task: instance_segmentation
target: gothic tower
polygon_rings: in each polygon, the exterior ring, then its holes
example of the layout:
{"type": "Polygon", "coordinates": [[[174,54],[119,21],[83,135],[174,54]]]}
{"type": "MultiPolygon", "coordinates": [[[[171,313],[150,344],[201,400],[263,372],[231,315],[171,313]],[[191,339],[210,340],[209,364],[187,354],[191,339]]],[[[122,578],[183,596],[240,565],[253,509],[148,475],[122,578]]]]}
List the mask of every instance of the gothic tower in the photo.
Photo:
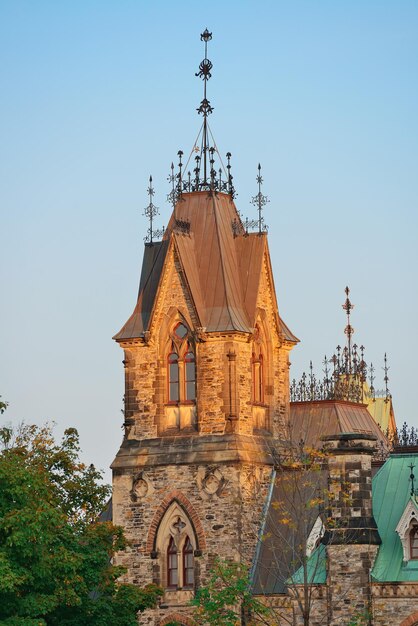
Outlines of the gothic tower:
{"type": "Polygon", "coordinates": [[[262,209],[266,200],[261,191],[261,173],[257,179],[260,188],[254,199],[260,218],[253,224],[244,225],[235,206],[229,153],[224,171],[206,119],[213,110],[205,94],[212,64],[207,57],[207,44],[212,35],[206,30],[201,36],[205,46],[205,58],[200,65],[198,75],[204,80],[204,96],[198,111],[204,116],[199,142],[192,150],[196,167],[186,174],[181,151],[178,174],[172,173],[172,217],[160,241],[151,224],[156,211],[152,201],[153,191],[150,179],[149,237],[145,247],[137,304],[130,318],[114,338],[124,350],[125,383],[125,437],[113,463],[113,521],[123,526],[132,546],[120,560],[127,568],[125,580],[142,586],[153,581],[166,589],[160,608],[141,615],[141,623],[158,626],[174,621],[184,625],[190,624],[188,604],[197,586],[204,581],[217,556],[252,563],[263,516],[263,509],[272,480],[274,457],[286,438],[289,406],[288,355],[297,340],[279,316],[262,209]],[[221,168],[214,168],[216,158],[221,168]],[[253,225],[257,232],[248,232],[253,225]]]}

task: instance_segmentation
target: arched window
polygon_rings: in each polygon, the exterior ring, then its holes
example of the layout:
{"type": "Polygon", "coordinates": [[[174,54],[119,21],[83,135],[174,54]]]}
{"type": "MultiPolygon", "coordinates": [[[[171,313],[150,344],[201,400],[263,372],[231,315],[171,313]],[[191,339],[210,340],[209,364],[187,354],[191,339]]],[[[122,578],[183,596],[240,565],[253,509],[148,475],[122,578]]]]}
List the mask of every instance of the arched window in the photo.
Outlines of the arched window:
{"type": "Polygon", "coordinates": [[[169,402],[178,402],[180,398],[179,389],[179,371],[178,354],[173,351],[168,356],[168,396],[169,402]]]}
{"type": "Polygon", "coordinates": [[[185,355],[184,359],[185,365],[185,401],[195,401],[196,397],[196,375],[195,360],[195,356],[193,351],[189,350],[185,355]]]}
{"type": "Polygon", "coordinates": [[[178,584],[178,559],[177,548],[172,536],[170,539],[167,551],[167,586],[170,588],[177,588],[178,584]]]}
{"type": "Polygon", "coordinates": [[[263,350],[260,330],[257,324],[254,333],[254,340],[252,358],[251,365],[252,363],[253,402],[256,404],[264,404],[264,371],[263,350]]]}
{"type": "Polygon", "coordinates": [[[175,325],[170,335],[170,344],[168,357],[167,370],[168,403],[195,403],[196,399],[196,360],[192,336],[190,330],[181,322],[175,325]]]}
{"type": "Polygon", "coordinates": [[[264,374],[263,369],[263,357],[261,353],[257,355],[253,352],[252,365],[253,391],[253,401],[260,404],[264,402],[264,382],[263,378],[264,374]]]}
{"type": "Polygon", "coordinates": [[[188,536],[187,536],[184,544],[182,553],[183,561],[183,587],[193,587],[194,583],[194,552],[193,547],[188,536]]]}
{"type": "Polygon", "coordinates": [[[418,559],[418,525],[414,524],[412,527],[409,534],[410,546],[410,558],[413,559],[418,559]]]}
{"type": "Polygon", "coordinates": [[[168,507],[160,521],[156,535],[153,550],[159,561],[159,572],[161,577],[157,582],[169,591],[193,588],[195,583],[194,569],[195,565],[195,553],[199,548],[194,527],[189,517],[183,508],[177,501],[173,501],[168,507]]]}

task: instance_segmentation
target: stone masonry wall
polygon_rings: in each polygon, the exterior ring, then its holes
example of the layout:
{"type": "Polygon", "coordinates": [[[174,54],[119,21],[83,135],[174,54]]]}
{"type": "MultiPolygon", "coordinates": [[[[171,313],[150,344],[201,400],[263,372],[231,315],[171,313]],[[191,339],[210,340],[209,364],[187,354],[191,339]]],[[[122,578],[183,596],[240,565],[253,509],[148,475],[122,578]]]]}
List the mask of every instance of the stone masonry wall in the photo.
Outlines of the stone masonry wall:
{"type": "MultiPolygon", "coordinates": [[[[152,325],[145,339],[123,342],[125,373],[125,415],[128,439],[154,438],[165,434],[164,407],[167,400],[167,347],[170,333],[177,320],[184,319],[196,336],[195,346],[197,379],[197,420],[199,432],[203,434],[220,434],[231,432],[250,435],[254,430],[253,412],[251,356],[253,347],[250,335],[240,333],[206,333],[198,331],[198,320],[173,249],[168,256],[166,269],[160,286],[152,325]],[[235,424],[229,420],[231,409],[231,395],[234,400],[235,424]],[[229,368],[228,353],[235,354],[234,369],[229,368]]],[[[264,405],[267,416],[266,427],[275,437],[282,438],[285,432],[288,419],[288,349],[282,345],[276,326],[272,288],[265,263],[258,298],[258,313],[267,347],[264,369],[264,405]]]]}
{"type": "MultiPolygon", "coordinates": [[[[165,581],[161,579],[161,558],[166,558],[164,554],[151,559],[149,532],[161,501],[168,500],[168,494],[184,494],[185,501],[190,503],[193,513],[202,529],[204,537],[202,555],[195,558],[196,568],[196,583],[204,582],[217,556],[244,562],[250,565],[254,554],[263,508],[271,477],[271,471],[269,467],[245,463],[216,466],[224,478],[223,488],[219,494],[208,495],[203,489],[199,477],[202,468],[195,464],[144,468],[143,473],[148,484],[148,490],[144,496],[132,502],[131,493],[134,477],[132,472],[119,472],[114,477],[114,522],[123,526],[127,537],[131,544],[129,551],[118,557],[118,562],[128,569],[122,580],[142,586],[153,581],[164,586],[165,581]]],[[[191,593],[181,592],[176,595],[174,606],[166,597],[162,603],[168,606],[141,616],[141,624],[153,625],[176,608],[187,614],[191,612],[187,606],[191,593]]]]}

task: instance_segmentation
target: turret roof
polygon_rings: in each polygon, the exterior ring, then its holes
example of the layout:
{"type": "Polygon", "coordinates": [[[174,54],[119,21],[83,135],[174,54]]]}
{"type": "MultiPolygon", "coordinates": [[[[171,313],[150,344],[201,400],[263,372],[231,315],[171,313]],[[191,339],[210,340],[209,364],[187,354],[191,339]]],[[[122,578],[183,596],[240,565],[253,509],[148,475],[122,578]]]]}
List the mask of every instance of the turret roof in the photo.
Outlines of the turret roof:
{"type": "Polygon", "coordinates": [[[264,261],[266,259],[268,272],[271,283],[278,331],[287,342],[296,343],[297,339],[279,317],[271,269],[266,233],[246,233],[241,226],[239,214],[229,194],[203,191],[182,194],[175,207],[162,242],[146,244],[137,303],[132,315],[114,339],[120,341],[141,337],[150,327],[159,284],[165,267],[168,250],[173,246],[193,302],[200,326],[208,332],[225,332],[229,331],[252,332],[255,325],[257,300],[264,261]]]}

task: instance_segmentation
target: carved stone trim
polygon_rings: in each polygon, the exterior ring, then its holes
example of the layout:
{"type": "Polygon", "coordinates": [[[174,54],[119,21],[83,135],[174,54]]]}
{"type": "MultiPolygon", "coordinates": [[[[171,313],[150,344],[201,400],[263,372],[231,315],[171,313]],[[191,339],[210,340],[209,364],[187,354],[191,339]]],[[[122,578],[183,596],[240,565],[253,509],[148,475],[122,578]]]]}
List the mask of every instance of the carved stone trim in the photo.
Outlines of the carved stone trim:
{"type": "Polygon", "coordinates": [[[403,549],[403,560],[406,561],[410,560],[410,543],[409,536],[412,526],[418,525],[418,505],[411,497],[395,529],[401,541],[403,549]]]}

